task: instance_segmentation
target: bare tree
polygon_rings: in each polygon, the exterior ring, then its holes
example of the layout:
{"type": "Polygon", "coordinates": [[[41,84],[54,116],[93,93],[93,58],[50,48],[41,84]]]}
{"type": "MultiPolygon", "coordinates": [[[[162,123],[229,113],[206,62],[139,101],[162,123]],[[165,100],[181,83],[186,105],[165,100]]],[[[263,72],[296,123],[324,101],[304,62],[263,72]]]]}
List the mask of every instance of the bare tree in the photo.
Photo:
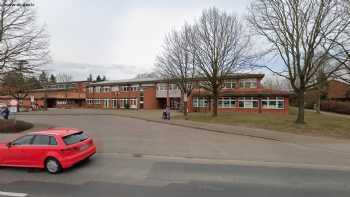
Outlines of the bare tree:
{"type": "Polygon", "coordinates": [[[207,10],[204,10],[201,16],[194,26],[194,39],[191,43],[192,47],[196,50],[195,56],[195,60],[198,65],[198,73],[199,77],[204,78],[203,84],[203,88],[207,89],[211,93],[213,102],[213,116],[217,116],[218,102],[219,94],[225,79],[231,74],[248,65],[252,57],[247,55],[250,48],[250,40],[246,33],[245,35],[244,29],[238,18],[232,14],[228,14],[215,8],[211,8],[207,10]]]}
{"type": "Polygon", "coordinates": [[[289,90],[291,89],[289,81],[284,78],[283,78],[279,76],[273,75],[275,76],[268,76],[264,78],[263,82],[263,86],[264,88],[268,88],[282,90],[289,90]]]}
{"type": "Polygon", "coordinates": [[[22,62],[18,64],[17,65],[16,69],[10,71],[3,75],[4,79],[4,82],[0,85],[2,85],[2,92],[6,94],[4,95],[9,95],[18,101],[17,107],[17,111],[19,111],[20,105],[22,100],[23,101],[28,95],[30,90],[37,88],[37,85],[40,85],[40,82],[32,75],[27,73],[25,69],[21,69],[26,67],[25,62],[22,62]]]}
{"type": "MultiPolygon", "coordinates": [[[[348,28],[350,21],[344,19],[340,11],[342,8],[339,0],[278,0],[274,1],[268,0],[256,0],[251,3],[249,10],[248,20],[254,31],[265,39],[271,46],[271,52],[276,54],[283,62],[279,70],[271,66],[265,66],[272,72],[289,80],[292,87],[297,96],[298,102],[298,115],[295,123],[304,124],[304,95],[305,91],[317,85],[317,81],[312,80],[319,70],[319,66],[329,58],[330,52],[334,51],[337,47],[334,41],[339,41],[342,37],[343,32],[348,28]]],[[[339,70],[340,63],[327,73],[327,77],[339,70]]]]}
{"type": "MultiPolygon", "coordinates": [[[[332,56],[337,62],[335,63],[341,64],[343,69],[336,73],[337,74],[336,76],[337,78],[347,82],[350,83],[350,25],[345,31],[343,35],[343,39],[340,41],[331,40],[333,41],[337,44],[339,48],[332,54],[332,56]]],[[[343,17],[344,19],[350,21],[350,1],[346,0],[343,0],[342,3],[343,10],[342,10],[344,14],[343,17]]]]}
{"type": "Polygon", "coordinates": [[[135,79],[139,79],[152,78],[156,78],[160,77],[157,75],[160,74],[154,71],[151,72],[146,72],[137,74],[134,78],[135,79]]]}
{"type": "Polygon", "coordinates": [[[50,60],[48,47],[49,43],[48,36],[45,32],[45,27],[37,27],[35,23],[35,15],[34,10],[29,0],[24,1],[16,0],[2,0],[0,7],[0,75],[8,71],[16,68],[18,61],[27,61],[26,70],[33,71],[39,66],[46,63],[50,60]]]}
{"type": "Polygon", "coordinates": [[[62,82],[60,83],[68,82],[72,81],[73,77],[71,74],[67,73],[58,73],[56,77],[57,82],[62,82]]]}
{"type": "Polygon", "coordinates": [[[65,99],[68,104],[68,91],[70,88],[68,84],[69,81],[70,83],[73,79],[73,76],[71,74],[67,73],[58,73],[56,76],[56,78],[57,82],[62,83],[63,83],[64,90],[65,94],[65,99]]]}
{"type": "Polygon", "coordinates": [[[193,89],[193,85],[195,74],[195,66],[196,66],[194,57],[195,51],[193,47],[190,46],[192,37],[193,39],[192,26],[186,25],[179,31],[173,30],[166,38],[162,53],[161,55],[157,57],[157,61],[156,65],[161,76],[172,81],[174,81],[181,91],[182,98],[184,111],[184,116],[187,118],[188,98],[191,94],[193,89]]]}

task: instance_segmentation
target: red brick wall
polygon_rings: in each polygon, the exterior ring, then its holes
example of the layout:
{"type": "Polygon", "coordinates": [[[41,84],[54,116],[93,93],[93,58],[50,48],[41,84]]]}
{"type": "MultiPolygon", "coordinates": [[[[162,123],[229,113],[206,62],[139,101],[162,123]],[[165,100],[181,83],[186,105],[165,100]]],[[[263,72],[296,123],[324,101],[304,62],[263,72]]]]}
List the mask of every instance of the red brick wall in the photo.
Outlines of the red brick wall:
{"type": "Polygon", "coordinates": [[[144,87],[144,109],[159,109],[160,107],[158,101],[156,97],[156,88],[155,86],[153,87],[144,87]]]}
{"type": "Polygon", "coordinates": [[[329,82],[329,85],[327,98],[331,99],[340,98],[345,98],[350,91],[350,85],[334,80],[333,80],[329,82]]]}

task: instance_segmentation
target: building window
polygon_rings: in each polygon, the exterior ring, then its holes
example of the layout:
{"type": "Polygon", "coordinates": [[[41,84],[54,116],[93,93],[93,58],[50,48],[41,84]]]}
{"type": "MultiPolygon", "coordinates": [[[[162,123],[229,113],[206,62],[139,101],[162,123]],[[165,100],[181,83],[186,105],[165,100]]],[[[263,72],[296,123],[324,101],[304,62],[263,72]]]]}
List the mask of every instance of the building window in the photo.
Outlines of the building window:
{"type": "Polygon", "coordinates": [[[121,91],[137,91],[138,87],[138,85],[131,85],[133,86],[128,85],[124,85],[122,86],[121,87],[121,91]]]}
{"type": "Polygon", "coordinates": [[[255,79],[241,79],[240,82],[240,88],[257,88],[257,80],[255,79]]]}
{"type": "Polygon", "coordinates": [[[86,99],[86,103],[90,105],[91,103],[92,105],[92,99],[86,99]]]}
{"type": "Polygon", "coordinates": [[[134,85],[130,86],[130,91],[137,91],[139,86],[137,85],[134,85]]]}
{"type": "Polygon", "coordinates": [[[203,108],[204,107],[208,107],[208,100],[209,99],[205,98],[194,97],[192,101],[192,106],[195,107],[203,108]]]}
{"type": "Polygon", "coordinates": [[[119,91],[119,86],[112,86],[111,90],[112,92],[116,92],[119,91]]]}
{"type": "Polygon", "coordinates": [[[127,91],[128,90],[128,86],[123,85],[122,87],[121,85],[120,91],[127,91]]]}
{"type": "Polygon", "coordinates": [[[231,89],[236,88],[236,82],[234,81],[225,81],[224,84],[223,88],[226,89],[231,89]]]}
{"type": "Polygon", "coordinates": [[[89,87],[88,90],[89,93],[93,93],[94,91],[94,87],[89,87]]]}
{"type": "Polygon", "coordinates": [[[126,108],[128,104],[128,99],[119,99],[119,102],[120,108],[126,108]]]}
{"type": "Polygon", "coordinates": [[[111,88],[112,87],[106,86],[105,86],[101,88],[101,92],[110,92],[111,88]]]}
{"type": "Polygon", "coordinates": [[[257,108],[258,106],[258,98],[254,97],[240,97],[238,103],[239,101],[239,107],[242,108],[257,108]]]}
{"type": "Polygon", "coordinates": [[[176,85],[178,84],[170,84],[169,86],[169,90],[177,90],[180,88],[176,85]]]}
{"type": "Polygon", "coordinates": [[[112,108],[117,108],[117,99],[112,99],[112,108]]]}
{"type": "Polygon", "coordinates": [[[167,90],[168,86],[167,84],[163,83],[159,83],[158,85],[157,83],[157,88],[159,91],[163,91],[167,90]]]}
{"type": "Polygon", "coordinates": [[[218,103],[218,107],[221,108],[235,108],[236,106],[236,98],[234,97],[221,97],[223,98],[219,98],[218,103]]]}
{"type": "Polygon", "coordinates": [[[57,105],[66,105],[68,103],[67,100],[57,100],[57,105]]]}
{"type": "Polygon", "coordinates": [[[262,100],[262,108],[269,109],[284,109],[284,97],[264,97],[262,100]]]}
{"type": "Polygon", "coordinates": [[[135,98],[131,98],[133,99],[129,99],[129,104],[130,108],[137,108],[137,99],[135,98]]]}
{"type": "Polygon", "coordinates": [[[95,89],[96,94],[97,93],[101,92],[101,87],[100,86],[96,86],[95,89]]]}
{"type": "Polygon", "coordinates": [[[109,99],[105,99],[103,100],[104,108],[109,108],[109,99]]]}
{"type": "Polygon", "coordinates": [[[94,104],[96,105],[100,105],[101,104],[101,100],[99,99],[94,99],[94,104]]]}

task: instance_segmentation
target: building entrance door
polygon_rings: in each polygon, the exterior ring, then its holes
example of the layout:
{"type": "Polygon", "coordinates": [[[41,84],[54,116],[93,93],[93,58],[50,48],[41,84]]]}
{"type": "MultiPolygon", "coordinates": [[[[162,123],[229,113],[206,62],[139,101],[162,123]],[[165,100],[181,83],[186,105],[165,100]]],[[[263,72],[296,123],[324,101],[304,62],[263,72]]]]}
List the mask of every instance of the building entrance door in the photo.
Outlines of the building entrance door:
{"type": "Polygon", "coordinates": [[[106,99],[104,101],[104,108],[109,108],[109,101],[110,100],[106,99]]]}
{"type": "Polygon", "coordinates": [[[115,108],[113,109],[117,108],[117,99],[113,99],[112,102],[112,108],[115,108]]]}

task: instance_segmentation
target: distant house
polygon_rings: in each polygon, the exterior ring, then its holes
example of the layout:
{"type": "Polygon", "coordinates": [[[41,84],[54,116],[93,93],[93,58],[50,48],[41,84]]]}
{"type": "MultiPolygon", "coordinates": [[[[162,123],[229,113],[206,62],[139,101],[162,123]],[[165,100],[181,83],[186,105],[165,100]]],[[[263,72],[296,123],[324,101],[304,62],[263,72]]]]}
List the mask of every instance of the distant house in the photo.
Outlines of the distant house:
{"type": "MultiPolygon", "coordinates": [[[[36,89],[29,91],[26,97],[18,101],[21,108],[27,109],[32,108],[32,109],[37,108],[43,108],[46,102],[48,108],[69,108],[82,107],[85,105],[86,95],[86,87],[89,82],[85,81],[73,81],[71,82],[66,82],[50,84],[41,89],[36,89]]],[[[12,96],[6,95],[2,95],[4,96],[0,96],[0,103],[9,104],[10,101],[14,99],[12,96]]]]}
{"type": "Polygon", "coordinates": [[[327,99],[331,100],[340,101],[350,101],[350,84],[348,84],[348,83],[336,80],[332,80],[328,82],[327,99]]]}
{"type": "Polygon", "coordinates": [[[347,83],[342,81],[336,80],[331,80],[327,82],[327,86],[325,90],[321,93],[321,95],[318,93],[320,92],[315,89],[309,90],[305,95],[305,104],[306,108],[314,108],[314,107],[320,96],[321,100],[321,109],[327,109],[331,108],[330,105],[335,105],[335,103],[343,102],[347,103],[350,102],[350,84],[347,83]]]}
{"type": "Polygon", "coordinates": [[[89,82],[85,81],[72,81],[70,82],[65,82],[50,84],[41,89],[37,89],[30,91],[28,96],[34,98],[34,100],[41,104],[38,105],[43,105],[45,99],[48,107],[51,108],[68,108],[81,107],[85,105],[86,91],[86,87],[89,82]]]}

